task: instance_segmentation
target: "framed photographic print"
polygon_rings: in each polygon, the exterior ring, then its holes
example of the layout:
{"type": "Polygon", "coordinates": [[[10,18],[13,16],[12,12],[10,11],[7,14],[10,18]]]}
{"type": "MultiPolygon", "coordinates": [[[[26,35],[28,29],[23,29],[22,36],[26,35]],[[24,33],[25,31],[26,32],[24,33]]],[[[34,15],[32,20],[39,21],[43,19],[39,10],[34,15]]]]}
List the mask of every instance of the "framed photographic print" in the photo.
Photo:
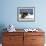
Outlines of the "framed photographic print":
{"type": "Polygon", "coordinates": [[[33,7],[18,7],[17,10],[17,20],[20,21],[27,22],[25,21],[30,22],[34,22],[35,20],[35,8],[33,7]]]}

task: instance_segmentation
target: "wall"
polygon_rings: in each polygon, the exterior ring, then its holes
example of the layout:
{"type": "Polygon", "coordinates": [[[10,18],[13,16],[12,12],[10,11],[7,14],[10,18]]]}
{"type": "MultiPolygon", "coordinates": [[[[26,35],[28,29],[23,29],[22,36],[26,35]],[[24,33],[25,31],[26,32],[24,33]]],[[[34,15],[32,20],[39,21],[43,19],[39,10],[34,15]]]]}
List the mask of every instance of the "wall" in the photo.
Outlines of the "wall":
{"type": "Polygon", "coordinates": [[[14,0],[1,0],[1,11],[0,20],[0,24],[4,24],[6,26],[10,24],[16,25],[14,26],[17,28],[23,28],[36,27],[40,27],[38,26],[45,28],[46,28],[46,8],[45,3],[46,5],[46,0],[42,1],[43,0],[16,0],[18,1],[14,0]],[[17,19],[17,7],[35,7],[35,22],[18,22],[17,19]]]}
{"type": "Polygon", "coordinates": [[[9,26],[7,25],[12,24],[17,28],[23,28],[21,29],[26,28],[30,28],[28,27],[32,28],[30,27],[35,28],[39,27],[43,29],[44,29],[45,33],[46,31],[46,7],[45,3],[46,5],[46,0],[0,0],[0,28],[1,26],[0,30],[0,32],[3,26],[3,28],[9,26]],[[35,22],[18,22],[17,19],[17,7],[35,7],[35,22]]]}

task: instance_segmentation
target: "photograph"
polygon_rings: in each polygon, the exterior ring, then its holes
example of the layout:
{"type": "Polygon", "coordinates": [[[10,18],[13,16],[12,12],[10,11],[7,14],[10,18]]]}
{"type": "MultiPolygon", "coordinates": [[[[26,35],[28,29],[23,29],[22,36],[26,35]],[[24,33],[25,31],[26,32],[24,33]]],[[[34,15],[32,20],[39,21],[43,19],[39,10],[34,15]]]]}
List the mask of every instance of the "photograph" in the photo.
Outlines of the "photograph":
{"type": "Polygon", "coordinates": [[[0,0],[0,46],[46,46],[46,8],[45,3],[46,5],[46,0],[0,0]]]}
{"type": "Polygon", "coordinates": [[[17,20],[20,21],[28,21],[26,22],[31,21],[29,22],[34,21],[35,21],[35,8],[33,7],[18,7],[17,10],[17,20]]]}

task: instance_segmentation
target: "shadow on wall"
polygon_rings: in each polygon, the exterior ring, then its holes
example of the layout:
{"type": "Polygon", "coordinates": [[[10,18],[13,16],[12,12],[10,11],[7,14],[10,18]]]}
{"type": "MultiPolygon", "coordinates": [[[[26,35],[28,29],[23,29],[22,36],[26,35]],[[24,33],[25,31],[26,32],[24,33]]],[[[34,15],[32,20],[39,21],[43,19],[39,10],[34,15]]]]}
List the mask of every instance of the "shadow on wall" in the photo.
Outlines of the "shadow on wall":
{"type": "Polygon", "coordinates": [[[4,24],[0,24],[0,43],[2,43],[2,36],[4,35],[1,33],[7,31],[3,29],[6,28],[4,24]]]}

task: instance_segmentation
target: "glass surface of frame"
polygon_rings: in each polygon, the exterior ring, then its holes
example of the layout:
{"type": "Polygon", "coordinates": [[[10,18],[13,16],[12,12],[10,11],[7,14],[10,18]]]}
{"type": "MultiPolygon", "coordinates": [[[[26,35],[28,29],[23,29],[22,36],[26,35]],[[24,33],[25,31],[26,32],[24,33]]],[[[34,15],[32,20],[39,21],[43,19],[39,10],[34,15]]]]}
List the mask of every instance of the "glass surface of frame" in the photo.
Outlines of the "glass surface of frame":
{"type": "Polygon", "coordinates": [[[17,20],[21,22],[27,22],[25,21],[30,22],[34,22],[35,20],[35,8],[33,7],[18,7],[17,10],[17,20]]]}

